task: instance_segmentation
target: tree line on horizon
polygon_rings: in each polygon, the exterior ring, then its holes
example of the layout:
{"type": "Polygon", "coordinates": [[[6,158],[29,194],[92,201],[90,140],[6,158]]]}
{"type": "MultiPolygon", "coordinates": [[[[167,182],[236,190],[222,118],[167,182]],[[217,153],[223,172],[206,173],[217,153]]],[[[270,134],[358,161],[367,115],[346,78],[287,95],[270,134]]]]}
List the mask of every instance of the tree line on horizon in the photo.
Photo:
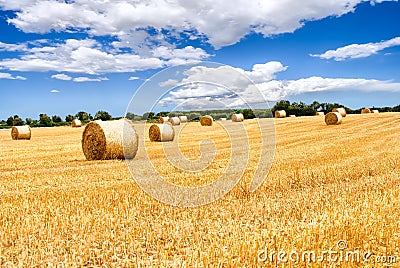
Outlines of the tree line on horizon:
{"type": "Polygon", "coordinates": [[[100,110],[93,116],[89,113],[81,111],[74,115],[70,114],[66,116],[64,121],[60,116],[56,115],[50,116],[46,114],[40,114],[38,119],[27,118],[24,120],[17,115],[11,116],[6,120],[0,120],[0,128],[5,128],[15,126],[29,125],[31,127],[48,127],[59,126],[70,125],[74,119],[78,119],[84,124],[85,124],[91,121],[100,119],[105,121],[114,119],[108,112],[100,110]]]}
{"type": "MultiPolygon", "coordinates": [[[[223,118],[230,118],[233,113],[242,113],[245,119],[260,118],[271,118],[276,110],[285,110],[288,115],[305,116],[314,116],[317,111],[327,113],[338,107],[343,107],[348,114],[359,114],[364,107],[354,110],[338,103],[322,103],[315,101],[308,105],[303,102],[291,102],[287,100],[281,100],[274,105],[273,108],[263,109],[231,109],[187,111],[175,111],[169,112],[165,111],[156,113],[152,112],[147,112],[142,115],[137,115],[129,112],[124,116],[133,121],[139,121],[156,122],[161,117],[187,116],[190,121],[196,121],[205,115],[210,115],[216,120],[223,118]]],[[[38,119],[27,118],[24,120],[17,115],[11,116],[6,120],[0,120],[0,128],[8,128],[13,126],[28,125],[32,127],[48,127],[70,125],[74,119],[78,119],[84,124],[94,120],[102,120],[104,121],[123,118],[121,117],[114,117],[106,111],[100,110],[93,116],[85,111],[81,111],[74,115],[68,114],[64,120],[58,115],[49,116],[46,114],[40,114],[38,119]]],[[[400,112],[400,105],[392,107],[367,107],[383,112],[400,112]]]]}

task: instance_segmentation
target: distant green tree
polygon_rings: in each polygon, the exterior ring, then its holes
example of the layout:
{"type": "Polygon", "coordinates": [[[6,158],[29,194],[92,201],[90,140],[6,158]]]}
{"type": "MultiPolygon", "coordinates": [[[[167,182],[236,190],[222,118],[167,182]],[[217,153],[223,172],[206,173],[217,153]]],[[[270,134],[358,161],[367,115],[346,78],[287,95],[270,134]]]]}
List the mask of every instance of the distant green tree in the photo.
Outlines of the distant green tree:
{"type": "Polygon", "coordinates": [[[70,123],[71,122],[76,118],[74,116],[69,114],[69,116],[68,114],[65,118],[65,121],[70,123]]]}
{"type": "Polygon", "coordinates": [[[11,116],[7,119],[6,124],[9,126],[13,126],[14,118],[11,116]]]}
{"type": "Polygon", "coordinates": [[[13,125],[16,126],[20,126],[24,125],[24,121],[17,115],[15,115],[13,119],[13,125]]]}
{"type": "Polygon", "coordinates": [[[160,112],[156,114],[156,117],[165,117],[169,116],[170,112],[160,112]]]}
{"type": "Polygon", "coordinates": [[[112,117],[107,111],[103,111],[102,110],[98,111],[95,115],[94,119],[97,120],[107,121],[112,119],[112,117]]]}
{"type": "Polygon", "coordinates": [[[140,121],[142,117],[138,115],[133,114],[135,113],[128,112],[125,117],[133,121],[140,121]]]}
{"type": "Polygon", "coordinates": [[[87,112],[81,111],[79,112],[75,115],[75,118],[78,118],[82,123],[86,123],[90,121],[91,119],[90,113],[89,115],[87,112]]]}
{"type": "Polygon", "coordinates": [[[125,115],[126,118],[133,121],[135,118],[135,114],[130,112],[126,112],[128,113],[125,115]]]}
{"type": "Polygon", "coordinates": [[[40,114],[39,117],[39,121],[40,125],[45,127],[49,127],[53,126],[53,123],[50,117],[46,114],[40,114]]]}
{"type": "Polygon", "coordinates": [[[62,121],[61,117],[57,115],[53,115],[52,117],[52,121],[55,123],[61,123],[62,121]]]}
{"type": "Polygon", "coordinates": [[[252,119],[256,117],[252,109],[244,109],[243,111],[243,115],[244,119],[252,119]]]}
{"type": "Polygon", "coordinates": [[[273,113],[278,110],[283,110],[288,111],[289,106],[291,105],[289,101],[285,100],[280,100],[282,101],[277,102],[272,109],[272,111],[273,113]]]}
{"type": "Polygon", "coordinates": [[[25,121],[27,125],[32,125],[33,124],[33,120],[30,118],[26,118],[25,121]]]}
{"type": "Polygon", "coordinates": [[[155,119],[154,116],[155,116],[154,112],[147,112],[142,115],[142,120],[147,120],[151,119],[149,120],[155,119]]]}
{"type": "Polygon", "coordinates": [[[197,119],[201,117],[201,114],[197,112],[193,112],[189,114],[189,120],[193,120],[197,119]]]}

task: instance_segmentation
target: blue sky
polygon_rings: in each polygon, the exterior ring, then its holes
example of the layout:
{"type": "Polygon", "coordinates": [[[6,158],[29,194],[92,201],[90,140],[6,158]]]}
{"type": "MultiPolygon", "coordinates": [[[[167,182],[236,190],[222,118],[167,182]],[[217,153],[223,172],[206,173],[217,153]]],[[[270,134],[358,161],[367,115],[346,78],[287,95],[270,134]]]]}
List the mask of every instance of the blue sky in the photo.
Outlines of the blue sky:
{"type": "MultiPolygon", "coordinates": [[[[392,106],[400,104],[400,3],[396,1],[329,0],[325,1],[314,0],[258,1],[202,1],[198,3],[171,1],[129,1],[77,0],[73,1],[31,0],[10,1],[0,0],[0,120],[16,113],[22,117],[37,118],[40,113],[64,116],[83,110],[93,114],[99,110],[107,110],[114,116],[122,116],[136,90],[156,73],[168,67],[200,61],[210,61],[229,65],[237,69],[238,73],[250,78],[269,102],[284,99],[299,101],[339,102],[352,108],[380,106],[392,106]]],[[[188,99],[193,100],[184,109],[195,109],[205,103],[200,98],[209,98],[216,92],[221,100],[227,96],[206,86],[194,89],[184,88],[170,94],[168,101],[174,105],[179,106],[188,99]]],[[[172,86],[190,78],[200,79],[232,79],[232,75],[222,75],[223,70],[210,68],[191,70],[190,75],[181,81],[173,81],[172,86]]],[[[237,87],[245,95],[251,95],[253,88],[242,80],[237,87]]],[[[152,96],[152,87],[141,87],[147,89],[147,96],[152,96]]],[[[131,112],[144,113],[138,106],[131,112]]],[[[238,104],[233,99],[231,105],[238,104]]]]}

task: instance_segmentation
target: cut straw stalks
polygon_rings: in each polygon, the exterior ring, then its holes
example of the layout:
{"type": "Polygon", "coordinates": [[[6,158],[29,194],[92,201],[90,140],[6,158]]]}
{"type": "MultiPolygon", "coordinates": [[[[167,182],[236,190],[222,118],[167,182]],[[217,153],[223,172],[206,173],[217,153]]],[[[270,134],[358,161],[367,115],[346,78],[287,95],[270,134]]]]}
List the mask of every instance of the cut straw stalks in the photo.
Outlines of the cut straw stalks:
{"type": "Polygon", "coordinates": [[[201,127],[202,126],[212,126],[213,122],[213,120],[212,116],[208,115],[204,115],[206,116],[202,116],[200,120],[201,127]]]}
{"type": "Polygon", "coordinates": [[[341,113],[339,114],[343,117],[346,117],[347,114],[345,109],[343,108],[336,108],[332,110],[332,112],[336,112],[341,113]]]}
{"type": "Polygon", "coordinates": [[[154,124],[150,126],[149,131],[149,135],[150,141],[155,142],[160,142],[173,141],[175,134],[174,128],[173,128],[171,124],[154,124]]]}
{"type": "Polygon", "coordinates": [[[325,115],[325,123],[328,125],[337,125],[342,123],[342,118],[343,118],[339,112],[331,112],[325,115]]]}
{"type": "Polygon", "coordinates": [[[25,126],[13,126],[11,130],[11,135],[13,140],[30,140],[31,138],[31,128],[27,125],[23,125],[25,126]]]}
{"type": "Polygon", "coordinates": [[[133,159],[137,153],[138,147],[138,136],[133,124],[130,120],[123,118],[123,119],[112,121],[103,121],[99,120],[93,121],[87,124],[84,130],[82,138],[82,149],[87,160],[125,159],[133,159]]]}
{"type": "Polygon", "coordinates": [[[244,117],[242,113],[238,113],[240,114],[232,114],[232,117],[231,115],[232,122],[240,122],[244,121],[244,117]]]}

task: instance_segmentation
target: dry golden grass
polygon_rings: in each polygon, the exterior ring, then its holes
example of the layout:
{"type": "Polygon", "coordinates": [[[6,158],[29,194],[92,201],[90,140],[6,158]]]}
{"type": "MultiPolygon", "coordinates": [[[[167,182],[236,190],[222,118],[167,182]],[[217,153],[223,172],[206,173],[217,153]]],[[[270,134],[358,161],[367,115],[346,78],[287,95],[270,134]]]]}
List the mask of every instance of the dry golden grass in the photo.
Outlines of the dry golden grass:
{"type": "MultiPolygon", "coordinates": [[[[272,168],[264,184],[254,193],[248,193],[247,185],[256,167],[259,143],[255,121],[247,119],[244,123],[250,136],[252,159],[241,182],[232,192],[211,205],[189,209],[183,209],[159,203],[140,189],[131,177],[125,162],[120,160],[98,161],[85,161],[80,142],[83,129],[66,127],[46,129],[32,129],[32,140],[11,140],[10,130],[0,130],[0,266],[55,266],[62,263],[66,266],[96,266],[119,267],[123,266],[184,267],[248,267],[260,265],[271,266],[270,262],[260,263],[257,259],[258,252],[263,249],[293,251],[314,250],[318,253],[335,247],[338,240],[346,240],[350,250],[369,250],[378,255],[398,255],[400,242],[400,113],[385,113],[368,116],[348,115],[341,125],[327,127],[321,117],[301,117],[294,121],[289,118],[276,120],[277,150],[272,168]]],[[[191,159],[200,157],[199,142],[206,137],[213,140],[218,151],[210,168],[189,176],[168,164],[163,155],[161,143],[147,143],[150,157],[161,173],[169,180],[182,185],[200,185],[211,181],[224,171],[230,156],[230,144],[226,143],[227,135],[218,124],[206,128],[189,122],[179,135],[179,143],[184,155],[191,159]]],[[[304,263],[295,264],[288,262],[286,266],[309,266],[317,267],[335,265],[327,262],[310,264],[304,263]]],[[[341,263],[345,267],[362,267],[364,263],[341,263]]],[[[367,267],[382,267],[372,263],[367,267]]],[[[140,155],[133,161],[142,161],[140,155]]],[[[400,264],[399,256],[395,266],[400,264]]]]}

